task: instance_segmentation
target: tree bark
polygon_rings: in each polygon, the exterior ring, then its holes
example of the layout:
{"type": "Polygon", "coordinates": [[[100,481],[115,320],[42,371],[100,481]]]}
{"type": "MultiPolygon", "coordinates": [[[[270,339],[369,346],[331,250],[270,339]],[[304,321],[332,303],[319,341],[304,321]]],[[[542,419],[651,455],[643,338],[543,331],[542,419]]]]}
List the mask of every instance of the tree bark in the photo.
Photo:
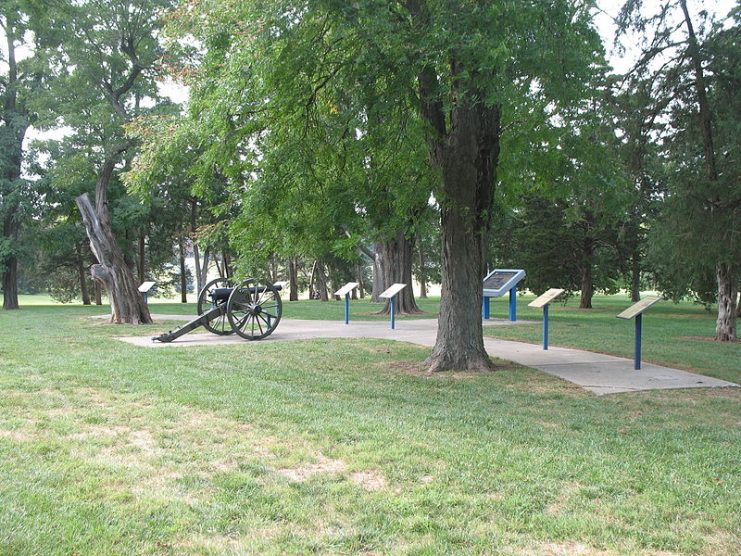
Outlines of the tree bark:
{"type": "MultiPolygon", "coordinates": [[[[379,263],[379,273],[382,277],[382,288],[379,293],[396,283],[404,283],[408,286],[400,291],[397,296],[395,309],[398,314],[418,314],[422,312],[417,305],[412,286],[412,263],[414,248],[414,239],[407,238],[402,230],[394,238],[376,245],[376,259],[379,263]]],[[[390,301],[385,299],[385,307],[377,314],[390,314],[390,301]]],[[[374,282],[374,292],[376,287],[374,282]]]]}
{"type": "Polygon", "coordinates": [[[102,305],[102,295],[101,288],[100,284],[96,281],[93,282],[94,288],[94,293],[96,307],[102,305]]]}
{"type": "MultiPolygon", "coordinates": [[[[5,270],[2,277],[3,297],[3,310],[14,310],[19,309],[17,278],[17,258],[14,254],[6,258],[5,265],[5,270]]],[[[13,238],[13,235],[5,235],[5,237],[13,238]]]]}
{"type": "Polygon", "coordinates": [[[298,297],[299,293],[298,288],[298,257],[290,257],[288,261],[289,279],[289,301],[298,301],[298,297]]]}
{"type": "Polygon", "coordinates": [[[145,280],[145,234],[140,231],[138,241],[138,276],[139,284],[142,284],[145,280]]]}
{"type": "Polygon", "coordinates": [[[91,273],[94,279],[106,286],[111,307],[111,323],[151,324],[152,320],[149,311],[137,286],[134,275],[124,262],[124,258],[112,232],[107,206],[106,188],[115,166],[115,157],[108,157],[103,165],[96,186],[96,207],[94,208],[86,193],[76,198],[76,202],[81,214],[90,242],[91,248],[99,263],[92,266],[91,273]]]}
{"type": "Polygon", "coordinates": [[[718,265],[717,269],[718,293],[718,314],[716,324],[716,329],[715,340],[725,342],[735,342],[737,339],[737,307],[736,307],[738,291],[736,290],[737,282],[733,274],[731,266],[725,263],[718,265]]]}
{"type": "Polygon", "coordinates": [[[419,268],[420,298],[425,299],[427,298],[427,286],[425,268],[425,263],[424,252],[421,240],[418,242],[419,268]]]}
{"type": "Polygon", "coordinates": [[[640,280],[641,276],[640,269],[640,256],[639,249],[637,249],[632,253],[631,264],[631,301],[636,302],[640,301],[640,280]]]}
{"type": "MultiPolygon", "coordinates": [[[[431,162],[442,169],[441,221],[442,251],[442,294],[436,342],[431,354],[426,361],[432,372],[454,369],[469,370],[493,370],[493,365],[484,347],[481,311],[483,293],[481,281],[484,275],[485,265],[484,256],[490,224],[500,145],[500,106],[486,106],[483,102],[460,104],[451,111],[450,131],[446,131],[441,102],[423,103],[423,114],[437,134],[430,141],[431,162]]],[[[421,97],[430,98],[429,89],[436,86],[436,78],[428,69],[420,78],[421,97]]]]}
{"type": "Polygon", "coordinates": [[[185,248],[185,242],[182,236],[179,240],[179,255],[180,277],[181,303],[187,303],[187,282],[185,248]]]}
{"type": "Polygon", "coordinates": [[[592,309],[592,299],[594,291],[593,280],[593,265],[595,245],[595,241],[591,236],[587,235],[583,241],[582,248],[581,283],[580,309],[592,309]]]}
{"type": "Polygon", "coordinates": [[[317,294],[318,299],[324,302],[329,301],[327,286],[327,281],[324,264],[321,260],[317,260],[315,270],[316,271],[315,276],[315,286],[317,294]]]}

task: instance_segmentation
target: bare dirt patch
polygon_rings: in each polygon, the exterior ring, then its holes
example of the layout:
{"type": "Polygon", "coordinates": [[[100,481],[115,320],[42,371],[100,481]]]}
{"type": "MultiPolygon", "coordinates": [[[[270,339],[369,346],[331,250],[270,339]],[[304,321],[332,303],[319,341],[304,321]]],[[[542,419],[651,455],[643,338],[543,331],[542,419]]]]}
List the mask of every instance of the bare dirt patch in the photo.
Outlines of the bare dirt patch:
{"type": "Polygon", "coordinates": [[[536,555],[541,556],[611,556],[617,553],[597,549],[582,543],[574,542],[548,542],[540,544],[537,548],[525,553],[534,556],[536,555]]]}
{"type": "Polygon", "coordinates": [[[567,504],[574,494],[576,494],[581,486],[578,482],[574,482],[572,483],[567,483],[562,487],[561,491],[551,503],[546,507],[545,512],[552,515],[557,514],[562,512],[567,504]]]}
{"type": "Polygon", "coordinates": [[[11,440],[17,442],[26,442],[34,440],[34,436],[26,432],[18,430],[0,430],[0,438],[5,439],[11,440]]]}
{"type": "Polygon", "coordinates": [[[338,474],[344,472],[347,467],[344,461],[326,458],[320,454],[317,458],[317,461],[314,463],[292,468],[285,468],[276,470],[277,473],[295,482],[302,482],[307,480],[314,476],[321,474],[338,474]]]}
{"type": "Polygon", "coordinates": [[[384,477],[378,473],[370,471],[363,471],[361,472],[355,472],[350,474],[350,480],[354,483],[369,491],[379,491],[385,489],[386,485],[386,481],[384,477]]]}

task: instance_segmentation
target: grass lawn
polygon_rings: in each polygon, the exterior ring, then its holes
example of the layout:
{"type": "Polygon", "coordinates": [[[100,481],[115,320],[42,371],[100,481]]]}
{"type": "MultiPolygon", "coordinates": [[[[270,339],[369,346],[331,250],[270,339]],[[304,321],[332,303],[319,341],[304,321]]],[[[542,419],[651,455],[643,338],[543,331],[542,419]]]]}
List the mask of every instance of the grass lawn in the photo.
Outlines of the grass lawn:
{"type": "MultiPolygon", "coordinates": [[[[106,325],[86,318],[102,308],[36,306],[0,314],[0,554],[293,554],[297,553],[370,554],[737,554],[741,538],[741,393],[740,389],[663,391],[596,397],[558,379],[514,365],[489,374],[448,373],[429,377],[420,371],[427,349],[385,341],[323,340],[296,342],[247,342],[222,348],[156,349],[136,348],[113,339],[120,335],[154,335],[160,328],[106,325]]],[[[710,335],[707,317],[702,310],[661,304],[645,318],[645,347],[672,341],[666,352],[654,351],[645,359],[685,358],[675,353],[682,342],[706,351],[685,365],[724,378],[739,381],[738,346],[721,353],[717,344],[680,338],[710,335]]],[[[598,351],[631,350],[632,325],[613,318],[622,305],[607,299],[590,314],[556,305],[552,309],[552,344],[568,345],[594,335],[598,351]]],[[[286,318],[342,312],[341,304],[286,303],[286,318]]],[[[539,342],[539,326],[523,325],[492,333],[539,342]]],[[[163,305],[154,312],[192,311],[191,307],[163,305]]],[[[522,302],[519,318],[537,318],[522,302]]],[[[506,314],[505,303],[492,306],[492,315],[506,314]]],[[[372,311],[357,304],[353,317],[372,311]]]]}

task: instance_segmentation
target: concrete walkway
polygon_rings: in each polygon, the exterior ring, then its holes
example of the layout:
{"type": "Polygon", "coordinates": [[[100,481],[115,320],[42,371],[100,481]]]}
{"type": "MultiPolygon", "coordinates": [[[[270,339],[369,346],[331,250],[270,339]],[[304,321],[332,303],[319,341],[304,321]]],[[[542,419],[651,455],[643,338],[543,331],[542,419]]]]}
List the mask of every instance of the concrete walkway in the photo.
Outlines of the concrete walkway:
{"type": "MultiPolygon", "coordinates": [[[[551,347],[546,351],[542,350],[542,346],[485,337],[485,345],[489,354],[500,359],[512,361],[541,371],[578,385],[598,395],[645,390],[710,387],[736,387],[734,383],[675,369],[644,363],[639,371],[633,370],[633,360],[574,349],[551,347]]],[[[345,326],[344,322],[289,319],[283,319],[273,334],[262,342],[323,338],[372,338],[407,342],[427,346],[434,346],[437,328],[437,319],[398,320],[396,330],[390,330],[388,322],[376,321],[357,321],[345,326]]],[[[237,336],[219,336],[208,333],[192,332],[171,343],[152,342],[151,337],[122,337],[118,339],[140,347],[159,348],[174,348],[191,346],[242,345],[246,342],[237,336]]],[[[176,315],[152,315],[155,321],[191,320],[190,316],[176,315]]],[[[485,326],[510,326],[526,322],[512,323],[503,319],[484,321],[485,326]]]]}

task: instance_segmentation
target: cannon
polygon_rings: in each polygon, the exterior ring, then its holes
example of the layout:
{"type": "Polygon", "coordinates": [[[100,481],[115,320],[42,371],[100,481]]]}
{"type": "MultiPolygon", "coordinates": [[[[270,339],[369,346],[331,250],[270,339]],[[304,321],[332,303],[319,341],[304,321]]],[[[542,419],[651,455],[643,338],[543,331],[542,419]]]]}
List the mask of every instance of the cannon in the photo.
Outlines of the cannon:
{"type": "Polygon", "coordinates": [[[267,337],[274,331],[280,321],[282,312],[282,303],[279,292],[281,285],[261,284],[253,278],[248,278],[235,287],[227,278],[218,278],[208,283],[199,293],[197,305],[198,317],[177,329],[152,338],[153,341],[168,343],[202,326],[212,333],[219,335],[230,335],[235,333],[248,340],[259,340],[267,337]]]}

